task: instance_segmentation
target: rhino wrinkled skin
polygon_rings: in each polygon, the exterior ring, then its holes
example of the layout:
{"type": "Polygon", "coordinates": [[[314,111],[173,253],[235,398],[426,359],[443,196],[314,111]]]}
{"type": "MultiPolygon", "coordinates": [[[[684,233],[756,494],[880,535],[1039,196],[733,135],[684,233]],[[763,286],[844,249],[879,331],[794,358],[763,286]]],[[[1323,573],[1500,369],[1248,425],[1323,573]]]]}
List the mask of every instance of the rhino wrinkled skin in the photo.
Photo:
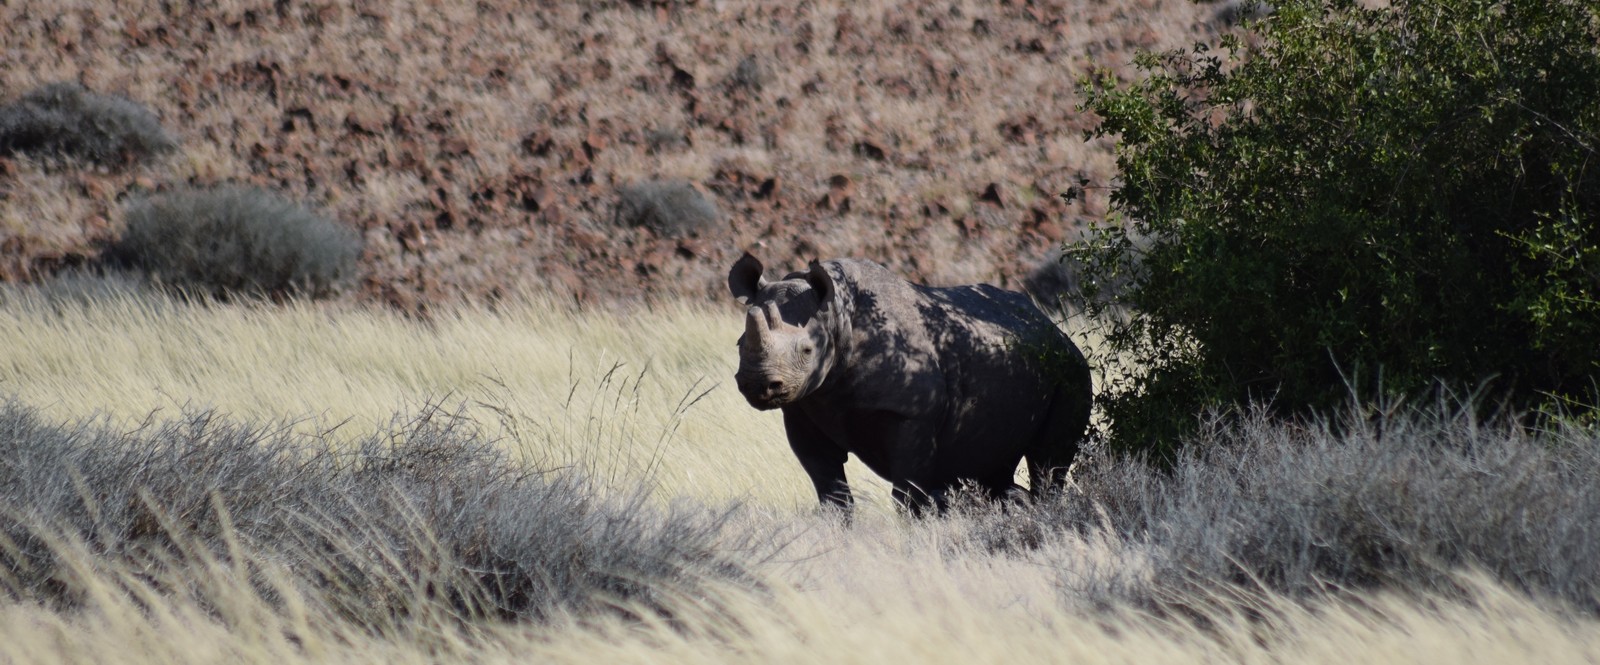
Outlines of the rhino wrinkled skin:
{"type": "Polygon", "coordinates": [[[781,409],[790,446],[812,481],[821,502],[848,510],[853,502],[843,468],[850,453],[893,484],[895,501],[916,515],[931,505],[943,509],[948,490],[968,480],[996,498],[1010,492],[1017,463],[1026,457],[1034,496],[1060,488],[1088,424],[1091,394],[1090,370],[1078,348],[1024,295],[984,284],[937,288],[908,283],[874,262],[852,259],[817,262],[776,282],[764,279],[761,261],[747,253],[729,271],[729,291],[745,307],[745,334],[739,339],[738,389],[755,409],[781,409]]]}

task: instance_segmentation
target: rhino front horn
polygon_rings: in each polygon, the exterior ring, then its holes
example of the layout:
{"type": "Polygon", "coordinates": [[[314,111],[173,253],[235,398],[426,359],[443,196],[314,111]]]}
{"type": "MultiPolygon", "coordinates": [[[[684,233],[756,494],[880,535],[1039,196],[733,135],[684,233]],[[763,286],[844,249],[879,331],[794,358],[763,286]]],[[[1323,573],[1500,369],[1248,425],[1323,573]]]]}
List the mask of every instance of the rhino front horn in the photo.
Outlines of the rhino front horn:
{"type": "Polygon", "coordinates": [[[746,337],[763,344],[770,336],[770,329],[766,321],[765,313],[759,308],[752,308],[747,312],[746,331],[746,337]]]}

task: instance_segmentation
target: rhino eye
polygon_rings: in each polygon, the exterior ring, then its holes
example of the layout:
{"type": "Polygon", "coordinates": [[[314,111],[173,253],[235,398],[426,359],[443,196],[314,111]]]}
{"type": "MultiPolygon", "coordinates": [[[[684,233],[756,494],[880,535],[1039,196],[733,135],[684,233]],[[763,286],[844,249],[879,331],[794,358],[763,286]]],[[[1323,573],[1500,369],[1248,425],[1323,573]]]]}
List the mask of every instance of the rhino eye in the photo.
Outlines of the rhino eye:
{"type": "Polygon", "coordinates": [[[813,353],[815,347],[808,345],[802,347],[802,353],[809,355],[813,353]]]}

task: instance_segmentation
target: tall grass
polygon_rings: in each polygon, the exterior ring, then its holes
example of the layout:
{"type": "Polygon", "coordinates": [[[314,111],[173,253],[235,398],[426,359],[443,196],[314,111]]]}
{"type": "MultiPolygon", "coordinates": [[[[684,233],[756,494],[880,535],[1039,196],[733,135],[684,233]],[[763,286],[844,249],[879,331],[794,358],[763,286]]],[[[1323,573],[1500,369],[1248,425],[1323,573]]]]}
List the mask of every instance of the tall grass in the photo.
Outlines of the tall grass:
{"type": "MultiPolygon", "coordinates": [[[[243,419],[294,420],[301,431],[333,430],[331,438],[355,438],[429,402],[461,411],[522,455],[557,465],[585,464],[597,480],[624,486],[649,481],[670,494],[690,494],[712,500],[740,499],[788,506],[812,504],[813,492],[788,451],[778,415],[751,410],[732,387],[738,317],[710,306],[673,303],[637,309],[580,313],[546,300],[530,298],[489,308],[463,306],[422,321],[381,310],[296,301],[285,306],[192,304],[130,287],[80,280],[64,287],[0,289],[0,330],[15,331],[0,349],[0,390],[58,420],[101,415],[123,425],[200,408],[243,419]]],[[[887,494],[864,467],[851,467],[866,493],[887,494]]]]}
{"type": "Polygon", "coordinates": [[[91,423],[57,426],[39,422],[31,410],[13,403],[0,408],[0,598],[55,608],[76,608],[118,588],[102,589],[96,570],[137,570],[140,591],[164,593],[190,585],[195,570],[223,564],[237,569],[240,580],[268,597],[292,591],[309,597],[341,620],[370,631],[389,632],[418,612],[441,611],[465,621],[491,619],[545,620],[552,616],[636,607],[660,611],[663,593],[691,594],[702,581],[742,577],[742,566],[718,554],[731,543],[721,533],[730,512],[681,505],[664,511],[645,504],[642,492],[604,499],[578,471],[517,464],[465,420],[433,408],[347,447],[279,427],[237,424],[204,411],[122,432],[91,423]],[[258,565],[293,571],[289,590],[249,569],[258,565]]]}
{"type": "Polygon", "coordinates": [[[817,513],[775,419],[752,411],[716,377],[731,373],[736,319],[695,305],[583,313],[544,303],[444,312],[429,323],[335,305],[205,305],[93,282],[47,291],[5,291],[0,322],[17,344],[0,350],[1,389],[16,396],[0,426],[0,657],[16,660],[243,661],[856,662],[860,661],[1307,662],[1588,662],[1600,657],[1595,575],[1596,440],[1584,431],[1529,432],[1446,407],[1405,408],[1323,424],[1284,424],[1250,416],[1219,424],[1171,476],[1113,457],[1079,468],[1072,492],[1035,505],[964,505],[943,520],[905,520],[870,486],[852,526],[817,513]]]}

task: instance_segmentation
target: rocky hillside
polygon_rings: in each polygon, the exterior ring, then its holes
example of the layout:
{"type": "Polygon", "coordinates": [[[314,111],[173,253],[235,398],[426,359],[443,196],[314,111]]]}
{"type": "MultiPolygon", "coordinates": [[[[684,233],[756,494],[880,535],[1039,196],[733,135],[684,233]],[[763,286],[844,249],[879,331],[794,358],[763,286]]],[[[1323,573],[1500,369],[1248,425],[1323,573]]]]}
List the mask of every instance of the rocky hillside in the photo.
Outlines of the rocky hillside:
{"type": "Polygon", "coordinates": [[[1083,178],[1108,184],[1115,167],[1107,143],[1084,141],[1093,119],[1076,111],[1075,82],[1096,67],[1128,74],[1134,53],[1210,39],[1229,16],[1228,6],[1175,0],[765,2],[440,2],[436,0],[202,3],[20,0],[0,5],[0,104],[50,82],[75,81],[92,91],[123,96],[149,107],[179,145],[163,158],[145,164],[96,166],[14,152],[0,161],[0,280],[35,280],[95,258],[118,235],[129,200],[178,186],[238,182],[271,188],[315,205],[363,234],[362,276],[344,295],[416,311],[461,298],[490,299],[519,290],[553,291],[581,300],[670,296],[721,297],[725,267],[747,247],[776,267],[849,254],[882,261],[918,280],[936,283],[983,281],[1014,286],[1058,245],[1107,211],[1104,189],[1069,204],[1056,195],[1083,178]]]}

